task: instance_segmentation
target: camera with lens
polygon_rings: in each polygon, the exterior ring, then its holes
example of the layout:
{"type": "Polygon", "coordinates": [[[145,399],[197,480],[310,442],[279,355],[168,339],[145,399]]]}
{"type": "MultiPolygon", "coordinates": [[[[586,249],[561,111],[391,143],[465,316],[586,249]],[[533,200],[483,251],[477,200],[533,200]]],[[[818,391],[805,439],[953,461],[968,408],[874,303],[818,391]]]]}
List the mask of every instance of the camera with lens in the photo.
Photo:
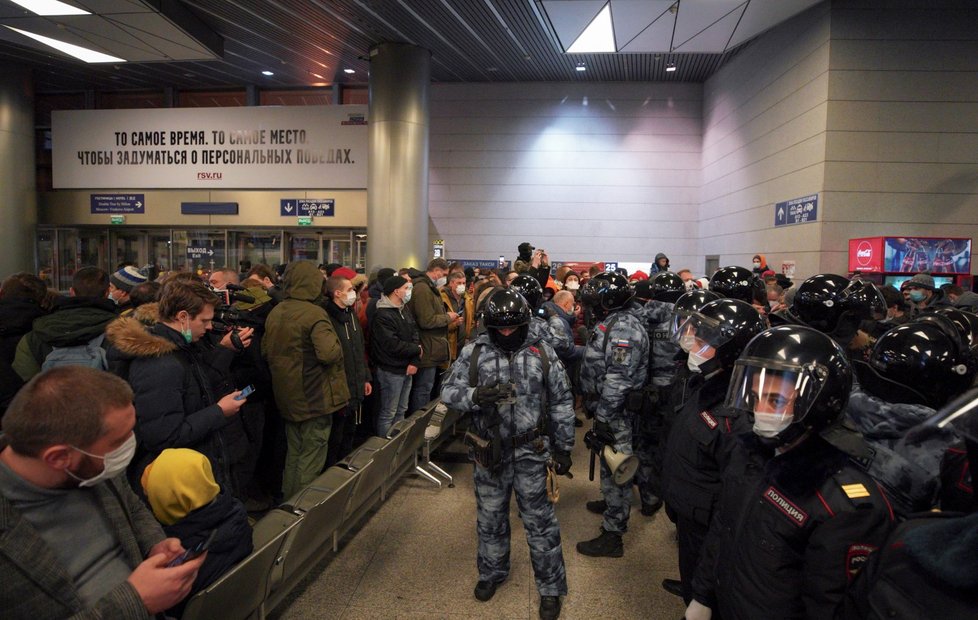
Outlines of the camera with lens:
{"type": "Polygon", "coordinates": [[[220,334],[226,333],[240,327],[259,327],[263,324],[261,320],[233,306],[235,302],[255,303],[255,298],[242,292],[245,288],[228,282],[225,289],[212,289],[220,298],[220,303],[214,308],[213,331],[220,334]]]}

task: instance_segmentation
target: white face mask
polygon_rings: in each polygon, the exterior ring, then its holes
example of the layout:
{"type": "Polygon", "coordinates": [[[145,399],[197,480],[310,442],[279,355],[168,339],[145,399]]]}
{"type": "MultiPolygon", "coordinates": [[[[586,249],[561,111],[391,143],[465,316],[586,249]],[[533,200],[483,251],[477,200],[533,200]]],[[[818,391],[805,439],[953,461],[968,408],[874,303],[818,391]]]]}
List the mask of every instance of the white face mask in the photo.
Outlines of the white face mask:
{"type": "Polygon", "coordinates": [[[566,289],[571,291],[575,291],[579,289],[580,285],[578,281],[576,281],[566,282],[565,287],[566,289]]]}
{"type": "Polygon", "coordinates": [[[780,302],[777,300],[768,300],[769,307],[772,308],[776,307],[780,302]]]}
{"type": "Polygon", "coordinates": [[[687,366],[691,372],[702,373],[700,366],[711,360],[711,358],[704,357],[695,352],[689,352],[688,355],[687,366]]]}
{"type": "Polygon", "coordinates": [[[777,413],[760,413],[754,412],[754,419],[753,432],[760,437],[769,438],[775,437],[781,432],[788,428],[793,420],[793,416],[789,414],[777,413]]]}
{"type": "Polygon", "coordinates": [[[464,284],[460,284],[455,287],[455,291],[456,295],[460,296],[464,294],[465,292],[465,286],[464,284]]]}
{"type": "Polygon", "coordinates": [[[126,470],[136,451],[137,443],[134,433],[130,433],[126,441],[119,447],[101,456],[90,453],[75,447],[71,446],[75,450],[93,458],[102,459],[104,463],[103,471],[91,478],[85,479],[80,478],[68,470],[65,470],[67,474],[79,482],[79,487],[92,487],[104,480],[112,478],[126,470]]]}
{"type": "Polygon", "coordinates": [[[435,287],[440,287],[444,286],[447,282],[447,278],[448,277],[442,276],[435,281],[435,287]]]}
{"type": "Polygon", "coordinates": [[[356,292],[352,290],[347,292],[342,302],[344,306],[349,307],[353,306],[355,304],[357,297],[356,292]]]}
{"type": "Polygon", "coordinates": [[[403,303],[407,303],[411,300],[413,289],[413,287],[409,287],[406,292],[403,298],[403,303]]]}
{"type": "Polygon", "coordinates": [[[761,265],[762,264],[758,261],[754,261],[753,264],[753,265],[755,268],[759,268],[761,265]]]}

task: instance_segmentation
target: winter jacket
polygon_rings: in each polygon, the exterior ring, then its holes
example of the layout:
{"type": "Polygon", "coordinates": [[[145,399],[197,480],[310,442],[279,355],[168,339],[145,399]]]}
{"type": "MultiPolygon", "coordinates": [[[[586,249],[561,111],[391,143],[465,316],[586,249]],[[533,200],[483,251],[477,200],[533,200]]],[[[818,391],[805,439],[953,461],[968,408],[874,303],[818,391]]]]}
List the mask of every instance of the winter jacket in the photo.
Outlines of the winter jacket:
{"type": "Polygon", "coordinates": [[[285,299],[273,309],[266,320],[262,348],[272,376],[275,399],[280,413],[285,420],[299,422],[330,414],[344,407],[350,399],[344,367],[342,346],[326,311],[314,302],[322,296],[323,278],[315,264],[308,261],[298,261],[289,264],[284,277],[285,299]]]}
{"type": "Polygon", "coordinates": [[[364,400],[365,383],[372,380],[367,365],[364,338],[358,318],[350,308],[341,308],[330,301],[325,301],[325,307],[343,350],[344,369],[348,387],[351,397],[351,406],[364,400]]]}
{"type": "Polygon", "coordinates": [[[372,365],[387,372],[397,374],[405,374],[408,365],[419,366],[421,362],[420,337],[409,307],[399,307],[390,302],[388,296],[382,296],[377,304],[370,327],[370,357],[372,365]]]}
{"type": "Polygon", "coordinates": [[[45,310],[32,300],[23,298],[0,299],[0,359],[11,365],[14,361],[17,346],[22,336],[31,331],[34,320],[38,319],[46,314],[45,310]]]}
{"type": "Polygon", "coordinates": [[[459,304],[453,296],[443,287],[440,294],[445,307],[457,312],[463,317],[463,322],[460,326],[452,324],[448,329],[447,335],[449,348],[450,362],[455,360],[460,350],[460,344],[466,343],[475,323],[475,312],[474,301],[468,293],[463,295],[461,312],[457,309],[459,304]]]}
{"type": "Polygon", "coordinates": [[[650,383],[657,388],[665,388],[673,384],[678,367],[675,359],[680,350],[679,346],[672,341],[672,333],[674,304],[657,300],[650,300],[640,308],[638,316],[643,319],[650,342],[651,353],[649,367],[650,383]]]}
{"type": "Polygon", "coordinates": [[[816,435],[776,457],[749,435],[734,450],[724,475],[721,496],[701,555],[693,585],[694,599],[716,610],[726,620],[832,618],[846,588],[870,553],[884,543],[895,518],[884,493],[870,477],[848,464],[848,457],[816,435]]]}
{"type": "Polygon", "coordinates": [[[423,350],[421,361],[421,367],[439,367],[450,360],[448,339],[447,335],[449,320],[446,308],[439,293],[430,279],[427,275],[422,274],[413,280],[413,294],[408,305],[417,324],[423,350]]]}
{"type": "MultiPolygon", "coordinates": [[[[551,346],[531,334],[518,351],[510,354],[493,345],[488,335],[483,334],[476,341],[465,346],[442,385],[441,399],[449,407],[465,412],[472,412],[472,425],[482,438],[490,438],[490,430],[496,428],[504,445],[511,437],[542,428],[552,434],[542,442],[545,448],[552,440],[560,450],[570,452],[574,443],[574,425],[573,398],[569,380],[562,364],[551,346]],[[477,386],[511,383],[515,384],[515,403],[482,408],[473,400],[475,389],[470,383],[470,365],[475,347],[480,349],[478,360],[477,386]],[[549,372],[544,378],[543,355],[547,356],[549,372]]],[[[502,461],[525,460],[544,462],[548,459],[547,450],[536,450],[532,442],[509,450],[503,449],[502,461]]]]}
{"type": "Polygon", "coordinates": [[[720,495],[723,473],[729,461],[739,434],[750,432],[751,424],[747,416],[723,406],[730,378],[730,372],[723,372],[709,378],[690,396],[678,418],[672,425],[665,448],[664,466],[662,478],[663,498],[673,511],[708,528],[720,495]]]}
{"type": "MultiPolygon", "coordinates": [[[[0,576],[0,608],[5,618],[40,620],[70,618],[80,620],[109,618],[121,620],[148,619],[149,615],[134,587],[128,582],[121,583],[108,592],[92,609],[86,609],[58,554],[45,542],[38,531],[0,493],[0,576]]],[[[116,477],[96,485],[91,491],[96,495],[102,516],[112,525],[125,560],[133,569],[142,562],[153,546],[164,539],[163,531],[152,514],[132,492],[123,478],[116,477]]]]}
{"type": "Polygon", "coordinates": [[[546,315],[548,328],[553,337],[552,343],[556,352],[564,364],[568,366],[582,359],[584,354],[584,346],[575,344],[574,339],[573,326],[576,321],[576,316],[566,312],[562,308],[551,301],[543,303],[543,309],[546,315]]]}
{"type": "Polygon", "coordinates": [[[957,308],[972,312],[978,311],[978,294],[970,291],[964,291],[953,304],[957,308]]]}
{"type": "Polygon", "coordinates": [[[253,548],[251,527],[243,504],[223,489],[211,502],[189,513],[178,522],[163,527],[166,536],[178,538],[185,549],[190,549],[206,540],[211,530],[218,530],[209,548],[208,554],[197,575],[188,598],[210,585],[239,562],[250,554],[253,548]]]}
{"type": "Polygon", "coordinates": [[[383,283],[378,281],[377,281],[368,288],[368,295],[369,299],[367,303],[365,312],[368,329],[368,339],[369,337],[369,326],[372,322],[376,306],[383,294],[383,283]]]}
{"type": "Polygon", "coordinates": [[[139,328],[144,331],[157,324],[159,319],[157,302],[140,305],[130,316],[118,318],[108,324],[105,330],[106,336],[106,356],[110,372],[127,381],[129,377],[129,370],[132,360],[137,356],[129,352],[133,347],[138,349],[140,345],[134,340],[141,340],[143,335],[139,328]]]}
{"type": "Polygon", "coordinates": [[[109,298],[73,297],[59,299],[53,312],[35,320],[32,331],[23,336],[17,346],[13,367],[16,372],[26,381],[38,374],[45,359],[54,347],[65,347],[85,344],[103,333],[108,323],[117,318],[116,305],[109,298]]]}
{"type": "Polygon", "coordinates": [[[916,620],[926,618],[940,618],[944,620],[967,620],[975,618],[978,613],[978,545],[978,513],[962,516],[934,513],[918,514],[898,526],[883,546],[870,556],[846,595],[844,604],[836,613],[840,620],[855,618],[871,620],[916,620]]]}
{"type": "Polygon", "coordinates": [[[632,310],[622,309],[611,314],[594,326],[586,345],[580,373],[580,384],[582,392],[592,400],[586,402],[598,421],[605,422],[620,418],[631,418],[625,412],[626,398],[630,392],[642,390],[646,382],[649,357],[649,340],[641,319],[632,310]]]}
{"type": "Polygon", "coordinates": [[[216,393],[206,369],[204,358],[207,354],[200,343],[187,343],[179,332],[162,323],[158,323],[148,329],[135,318],[125,317],[113,326],[110,345],[118,350],[118,359],[128,358],[128,381],[133,388],[136,413],[135,433],[139,444],[136,455],[128,470],[134,489],[140,489],[139,480],[145,467],[166,448],[192,448],[209,457],[216,480],[225,487],[228,483],[228,460],[222,430],[228,422],[217,402],[224,394],[216,393]]]}
{"type": "Polygon", "coordinates": [[[935,432],[921,441],[906,442],[905,437],[908,431],[934,414],[934,409],[921,405],[889,403],[857,388],[851,395],[847,407],[846,416],[862,434],[871,449],[869,457],[855,462],[859,467],[881,483],[892,503],[896,513],[901,516],[930,509],[937,504],[942,457],[956,438],[950,429],[935,432]]]}
{"type": "Polygon", "coordinates": [[[649,274],[650,278],[653,274],[660,272],[669,270],[668,258],[666,254],[660,252],[655,255],[654,260],[650,268],[649,274]],[[666,259],[667,263],[664,267],[660,267],[659,262],[660,259],[666,259]]]}

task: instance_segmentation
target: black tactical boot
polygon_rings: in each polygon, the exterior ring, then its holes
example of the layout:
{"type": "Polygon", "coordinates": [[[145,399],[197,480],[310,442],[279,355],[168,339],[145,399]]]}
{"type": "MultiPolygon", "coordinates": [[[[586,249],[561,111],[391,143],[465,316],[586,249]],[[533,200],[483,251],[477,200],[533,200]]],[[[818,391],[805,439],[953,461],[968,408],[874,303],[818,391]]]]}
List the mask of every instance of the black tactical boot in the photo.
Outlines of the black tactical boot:
{"type": "Polygon", "coordinates": [[[540,601],[539,612],[539,617],[543,620],[555,620],[559,617],[561,606],[561,599],[557,596],[542,596],[540,601]]]}
{"type": "Polygon", "coordinates": [[[586,503],[586,507],[588,511],[598,514],[603,514],[607,508],[607,504],[605,500],[601,499],[602,500],[596,500],[590,501],[586,503]]]}
{"type": "Polygon", "coordinates": [[[653,516],[663,505],[663,501],[659,498],[655,498],[654,502],[648,503],[642,502],[642,506],[641,511],[642,515],[647,516],[653,516]]]}
{"type": "Polygon", "coordinates": [[[595,557],[623,557],[623,548],[622,539],[620,534],[606,531],[602,529],[601,533],[597,538],[587,541],[577,543],[576,547],[578,552],[585,555],[595,557]]]}
{"type": "Polygon", "coordinates": [[[483,581],[479,580],[474,590],[474,595],[476,599],[482,602],[489,601],[494,595],[499,584],[491,581],[483,581]]]}
{"type": "Polygon", "coordinates": [[[682,584],[680,580],[672,579],[664,579],[662,582],[662,588],[669,593],[679,597],[683,597],[682,584]]]}

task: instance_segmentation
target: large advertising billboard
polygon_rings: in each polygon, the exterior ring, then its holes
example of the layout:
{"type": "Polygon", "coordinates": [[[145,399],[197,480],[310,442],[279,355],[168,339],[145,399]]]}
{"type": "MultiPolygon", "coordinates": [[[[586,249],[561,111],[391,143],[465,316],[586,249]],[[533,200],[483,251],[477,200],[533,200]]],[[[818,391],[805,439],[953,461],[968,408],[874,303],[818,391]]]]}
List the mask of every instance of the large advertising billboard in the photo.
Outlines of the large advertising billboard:
{"type": "Polygon", "coordinates": [[[873,273],[902,273],[913,274],[925,272],[933,274],[971,274],[971,238],[893,237],[873,237],[867,238],[849,239],[849,270],[873,273]]]}

